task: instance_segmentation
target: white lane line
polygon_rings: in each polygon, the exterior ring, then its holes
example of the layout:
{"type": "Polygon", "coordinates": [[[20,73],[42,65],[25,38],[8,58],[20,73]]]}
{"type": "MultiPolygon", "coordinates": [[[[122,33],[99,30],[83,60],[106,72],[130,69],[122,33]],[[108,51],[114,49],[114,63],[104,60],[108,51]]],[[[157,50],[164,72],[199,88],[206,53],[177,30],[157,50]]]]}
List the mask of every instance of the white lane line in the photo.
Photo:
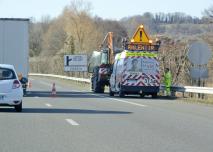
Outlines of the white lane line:
{"type": "Polygon", "coordinates": [[[78,126],[79,124],[73,120],[71,119],[65,119],[68,123],[74,126],[78,126]]]}
{"type": "Polygon", "coordinates": [[[114,98],[109,98],[109,99],[121,102],[129,104],[138,106],[143,107],[147,107],[147,105],[145,105],[133,102],[122,100],[114,98]]]}
{"type": "Polygon", "coordinates": [[[52,107],[52,105],[48,103],[44,104],[48,107],[52,107]]]}
{"type": "Polygon", "coordinates": [[[145,105],[137,103],[124,100],[113,98],[108,97],[104,96],[91,93],[91,95],[92,95],[105,98],[112,100],[121,102],[133,105],[143,107],[147,107],[147,105],[145,105]]]}
{"type": "Polygon", "coordinates": [[[31,78],[28,80],[33,81],[36,79],[31,78]]]}

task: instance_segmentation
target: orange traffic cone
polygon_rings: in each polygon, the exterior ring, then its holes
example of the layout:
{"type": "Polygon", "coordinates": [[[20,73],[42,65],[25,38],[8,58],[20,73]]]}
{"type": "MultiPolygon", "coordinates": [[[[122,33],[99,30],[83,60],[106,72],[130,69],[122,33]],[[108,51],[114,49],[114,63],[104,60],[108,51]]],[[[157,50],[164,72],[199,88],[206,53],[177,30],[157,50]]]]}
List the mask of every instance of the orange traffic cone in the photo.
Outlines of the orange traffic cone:
{"type": "Polygon", "coordinates": [[[56,90],[55,83],[53,83],[51,95],[53,96],[51,97],[55,97],[56,95],[56,90]]]}

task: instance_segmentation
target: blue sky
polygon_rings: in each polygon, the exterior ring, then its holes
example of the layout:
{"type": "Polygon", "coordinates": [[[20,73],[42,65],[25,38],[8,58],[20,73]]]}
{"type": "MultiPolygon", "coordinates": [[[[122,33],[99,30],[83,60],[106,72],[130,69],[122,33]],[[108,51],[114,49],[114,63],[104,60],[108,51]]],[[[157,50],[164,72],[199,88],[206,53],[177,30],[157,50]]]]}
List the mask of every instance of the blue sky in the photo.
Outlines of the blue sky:
{"type": "MultiPolygon", "coordinates": [[[[139,14],[143,14],[145,12],[150,12],[154,13],[159,12],[166,12],[164,13],[173,12],[183,12],[192,16],[201,17],[203,10],[213,5],[213,0],[131,0],[87,0],[92,3],[92,14],[99,16],[103,18],[114,19],[120,19],[120,18],[139,14]]],[[[41,16],[48,15],[54,17],[60,14],[65,6],[69,4],[71,0],[0,0],[0,17],[11,17],[26,18],[33,17],[39,20],[41,16]]]]}

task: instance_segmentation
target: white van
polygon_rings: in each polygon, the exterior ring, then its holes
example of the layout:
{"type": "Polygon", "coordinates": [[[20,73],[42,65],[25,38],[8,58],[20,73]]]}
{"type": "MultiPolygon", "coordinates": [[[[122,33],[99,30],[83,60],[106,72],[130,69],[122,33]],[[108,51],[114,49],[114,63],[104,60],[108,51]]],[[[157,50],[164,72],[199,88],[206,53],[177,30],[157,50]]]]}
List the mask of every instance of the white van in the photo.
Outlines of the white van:
{"type": "Polygon", "coordinates": [[[115,93],[118,93],[120,97],[124,97],[126,93],[127,94],[140,94],[141,97],[144,97],[146,95],[152,95],[153,98],[156,98],[159,91],[160,83],[160,78],[159,63],[157,57],[157,53],[155,52],[133,51],[125,50],[115,56],[115,61],[113,67],[113,71],[110,78],[110,91],[109,89],[110,96],[114,96],[115,93]]]}

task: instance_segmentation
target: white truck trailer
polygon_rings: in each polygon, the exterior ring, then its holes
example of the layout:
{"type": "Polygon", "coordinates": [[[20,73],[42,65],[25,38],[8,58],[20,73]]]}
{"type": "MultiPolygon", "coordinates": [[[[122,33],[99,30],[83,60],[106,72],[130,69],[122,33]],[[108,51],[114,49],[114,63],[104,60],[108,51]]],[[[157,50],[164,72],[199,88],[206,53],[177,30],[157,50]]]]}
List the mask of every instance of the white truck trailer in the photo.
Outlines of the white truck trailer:
{"type": "Polygon", "coordinates": [[[28,61],[29,55],[29,19],[17,18],[0,18],[0,64],[10,64],[14,66],[18,74],[22,74],[22,76],[26,78],[28,77],[29,65],[28,61]]]}

